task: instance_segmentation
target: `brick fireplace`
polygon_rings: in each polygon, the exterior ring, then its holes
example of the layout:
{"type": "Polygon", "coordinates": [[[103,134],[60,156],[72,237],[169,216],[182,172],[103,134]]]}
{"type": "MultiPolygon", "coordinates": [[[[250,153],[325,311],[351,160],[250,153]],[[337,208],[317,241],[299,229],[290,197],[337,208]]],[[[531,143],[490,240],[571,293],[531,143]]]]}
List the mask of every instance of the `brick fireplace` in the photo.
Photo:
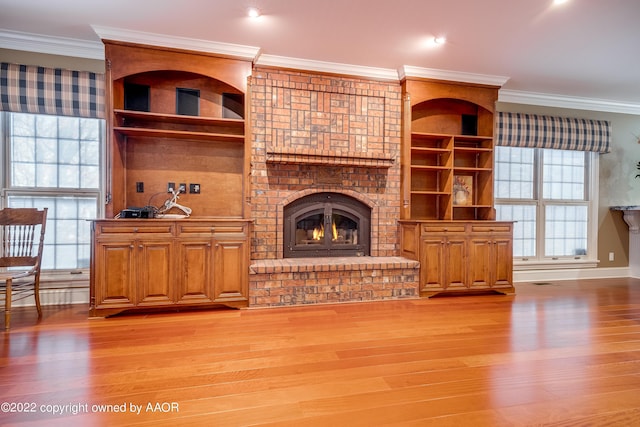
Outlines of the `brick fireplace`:
{"type": "Polygon", "coordinates": [[[251,163],[251,206],[254,223],[251,248],[250,306],[269,306],[418,297],[418,262],[397,257],[399,240],[397,222],[400,212],[401,87],[395,82],[383,82],[265,68],[256,68],[250,80],[252,148],[251,163]],[[285,208],[299,200],[319,193],[331,193],[351,198],[370,209],[369,256],[360,257],[306,258],[285,258],[285,208]]]}

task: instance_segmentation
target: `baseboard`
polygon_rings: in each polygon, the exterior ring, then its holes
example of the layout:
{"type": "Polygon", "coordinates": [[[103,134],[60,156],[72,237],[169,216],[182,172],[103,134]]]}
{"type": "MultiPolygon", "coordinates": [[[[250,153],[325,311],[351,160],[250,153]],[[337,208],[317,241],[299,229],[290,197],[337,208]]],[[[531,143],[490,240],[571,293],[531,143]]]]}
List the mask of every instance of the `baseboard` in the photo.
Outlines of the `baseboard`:
{"type": "Polygon", "coordinates": [[[536,282],[543,281],[566,280],[593,279],[615,278],[624,277],[631,277],[629,267],[621,267],[617,268],[598,268],[543,270],[522,270],[513,272],[513,279],[514,283],[525,282],[536,282]]]}
{"type": "MultiPolygon", "coordinates": [[[[89,287],[68,287],[70,288],[40,289],[40,300],[42,306],[51,305],[85,304],[89,305],[89,287]]],[[[30,296],[12,303],[12,307],[35,306],[35,301],[32,295],[30,296]]]]}
{"type": "MultiPolygon", "coordinates": [[[[620,267],[618,268],[596,268],[574,269],[544,270],[533,270],[513,271],[513,277],[514,283],[533,282],[563,280],[594,279],[616,278],[623,277],[631,277],[630,267],[620,267]]],[[[90,295],[88,283],[85,285],[76,285],[67,287],[45,288],[41,288],[40,296],[42,305],[89,304],[89,299],[90,295]]],[[[13,303],[13,307],[28,306],[36,305],[32,296],[13,303]]]]}

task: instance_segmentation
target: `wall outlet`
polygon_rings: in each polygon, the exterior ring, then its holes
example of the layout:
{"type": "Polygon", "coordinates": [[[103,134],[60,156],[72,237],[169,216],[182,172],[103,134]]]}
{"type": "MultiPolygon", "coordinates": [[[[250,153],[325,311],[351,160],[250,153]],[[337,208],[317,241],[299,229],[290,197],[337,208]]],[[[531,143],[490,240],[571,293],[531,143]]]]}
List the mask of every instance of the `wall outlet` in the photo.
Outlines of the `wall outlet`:
{"type": "Polygon", "coordinates": [[[136,192],[139,193],[144,193],[144,182],[136,182],[136,192]]]}
{"type": "Polygon", "coordinates": [[[200,184],[190,184],[189,189],[189,193],[194,194],[200,194],[200,188],[201,190],[200,184]]]}
{"type": "Polygon", "coordinates": [[[173,182],[168,182],[167,187],[167,193],[172,193],[172,189],[174,192],[176,189],[176,184],[173,182]]]}
{"type": "Polygon", "coordinates": [[[180,183],[179,186],[179,191],[177,192],[182,193],[186,193],[186,183],[180,183]]]}
{"type": "Polygon", "coordinates": [[[609,252],[609,261],[614,261],[615,257],[614,256],[614,252],[609,252]]]}

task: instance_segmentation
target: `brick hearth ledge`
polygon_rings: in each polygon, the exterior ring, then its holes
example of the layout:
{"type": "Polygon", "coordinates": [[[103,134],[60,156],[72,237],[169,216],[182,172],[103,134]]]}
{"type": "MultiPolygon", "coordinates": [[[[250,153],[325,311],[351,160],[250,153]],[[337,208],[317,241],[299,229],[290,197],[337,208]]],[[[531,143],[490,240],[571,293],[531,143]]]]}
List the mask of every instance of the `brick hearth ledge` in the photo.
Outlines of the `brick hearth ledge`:
{"type": "Polygon", "coordinates": [[[250,307],[262,307],[362,301],[368,301],[419,297],[419,262],[401,257],[328,257],[324,258],[295,258],[260,260],[253,260],[250,267],[250,307]]]}

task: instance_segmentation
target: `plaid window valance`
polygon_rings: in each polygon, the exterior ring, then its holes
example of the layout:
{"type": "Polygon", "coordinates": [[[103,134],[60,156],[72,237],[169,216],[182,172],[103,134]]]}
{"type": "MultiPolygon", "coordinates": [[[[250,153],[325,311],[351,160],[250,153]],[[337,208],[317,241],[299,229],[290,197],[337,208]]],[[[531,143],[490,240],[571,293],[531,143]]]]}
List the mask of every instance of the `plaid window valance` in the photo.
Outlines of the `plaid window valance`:
{"type": "Polygon", "coordinates": [[[0,106],[3,111],[42,114],[49,114],[80,117],[104,118],[104,75],[90,72],[66,70],[24,65],[11,64],[2,62],[0,66],[0,106]]]}
{"type": "Polygon", "coordinates": [[[496,116],[496,133],[495,137],[496,145],[518,147],[545,148],[584,151],[595,151],[601,153],[609,153],[612,132],[610,121],[545,116],[530,114],[503,112],[498,112],[496,116]]]}

